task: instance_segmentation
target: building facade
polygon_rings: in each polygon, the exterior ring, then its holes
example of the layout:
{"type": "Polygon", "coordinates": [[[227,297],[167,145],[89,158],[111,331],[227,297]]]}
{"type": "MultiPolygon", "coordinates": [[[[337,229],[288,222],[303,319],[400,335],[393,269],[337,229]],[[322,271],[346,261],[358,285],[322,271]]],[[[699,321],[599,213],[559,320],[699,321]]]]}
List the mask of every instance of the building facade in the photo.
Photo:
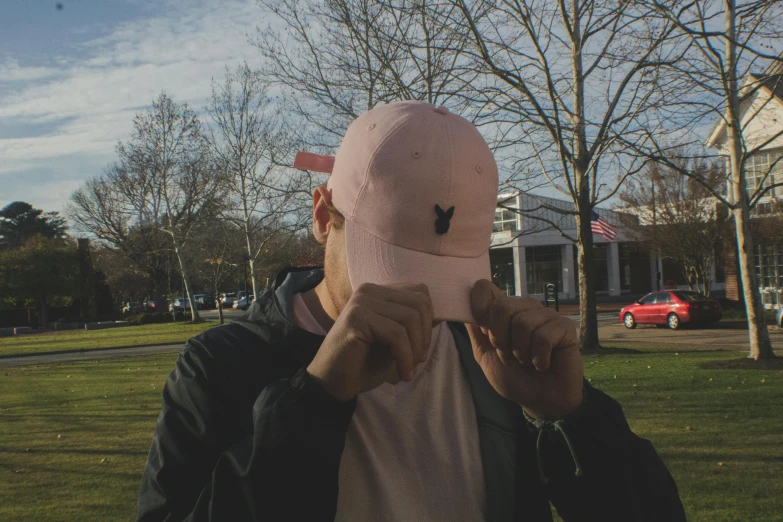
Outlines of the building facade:
{"type": "MultiPolygon", "coordinates": [[[[775,308],[783,306],[783,238],[780,233],[781,213],[783,206],[783,186],[777,188],[772,185],[783,184],[783,71],[779,64],[760,75],[749,75],[744,84],[740,108],[740,116],[746,148],[749,152],[744,164],[746,188],[751,195],[761,189],[772,187],[757,203],[751,214],[751,226],[754,246],[753,263],[763,302],[766,308],[775,308]]],[[[732,237],[726,249],[726,298],[740,300],[742,295],[741,282],[737,260],[736,239],[732,237]]],[[[721,119],[712,129],[707,141],[707,146],[716,150],[721,154],[728,155],[726,126],[721,119]]],[[[733,188],[729,178],[727,193],[731,202],[733,188]]]]}
{"type": "MultiPolygon", "coordinates": [[[[502,208],[497,209],[490,256],[494,283],[509,295],[543,298],[545,285],[556,283],[560,300],[578,299],[578,276],[577,249],[573,240],[577,234],[576,219],[571,215],[558,213],[556,209],[573,210],[573,203],[552,198],[522,194],[503,194],[498,199],[505,206],[521,210],[519,212],[502,208]]],[[[638,295],[646,293],[656,286],[655,262],[647,252],[627,236],[617,213],[609,210],[595,209],[599,215],[619,230],[612,242],[599,235],[593,234],[594,243],[596,294],[605,296],[638,295]]]]}

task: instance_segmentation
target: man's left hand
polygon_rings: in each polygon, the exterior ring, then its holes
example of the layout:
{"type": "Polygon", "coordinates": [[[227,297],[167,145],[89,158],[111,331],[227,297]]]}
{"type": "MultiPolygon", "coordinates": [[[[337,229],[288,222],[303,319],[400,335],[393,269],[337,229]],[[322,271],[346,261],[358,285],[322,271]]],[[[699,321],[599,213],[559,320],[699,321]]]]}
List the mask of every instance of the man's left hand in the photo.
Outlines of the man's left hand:
{"type": "Polygon", "coordinates": [[[466,325],[473,348],[474,355],[490,383],[500,395],[521,405],[530,416],[549,421],[559,419],[578,408],[582,400],[583,366],[574,322],[549,308],[544,308],[538,300],[507,296],[488,280],[479,280],[474,285],[471,295],[472,310],[478,325],[466,325]]]}

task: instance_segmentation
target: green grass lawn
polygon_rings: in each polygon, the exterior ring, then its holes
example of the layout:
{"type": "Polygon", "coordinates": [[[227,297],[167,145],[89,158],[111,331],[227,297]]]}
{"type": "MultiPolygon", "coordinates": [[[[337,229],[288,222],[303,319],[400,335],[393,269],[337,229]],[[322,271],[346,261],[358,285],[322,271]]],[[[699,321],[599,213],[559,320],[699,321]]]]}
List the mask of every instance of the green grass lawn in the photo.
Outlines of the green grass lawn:
{"type": "MultiPolygon", "coordinates": [[[[139,483],[159,409],[162,386],[175,361],[176,353],[87,362],[0,369],[0,521],[102,521],[133,520],[139,483]]],[[[783,510],[783,375],[780,371],[732,370],[708,370],[699,368],[700,363],[744,356],[733,352],[658,352],[586,356],[585,370],[592,383],[620,401],[634,431],[653,442],[676,479],[690,521],[780,521],[783,510]]]]}
{"type": "Polygon", "coordinates": [[[197,324],[186,322],[180,322],[119,327],[103,330],[87,331],[83,330],[59,331],[20,335],[0,338],[0,355],[108,347],[119,346],[132,346],[154,344],[183,343],[193,336],[217,324],[217,321],[207,321],[197,324]]]}

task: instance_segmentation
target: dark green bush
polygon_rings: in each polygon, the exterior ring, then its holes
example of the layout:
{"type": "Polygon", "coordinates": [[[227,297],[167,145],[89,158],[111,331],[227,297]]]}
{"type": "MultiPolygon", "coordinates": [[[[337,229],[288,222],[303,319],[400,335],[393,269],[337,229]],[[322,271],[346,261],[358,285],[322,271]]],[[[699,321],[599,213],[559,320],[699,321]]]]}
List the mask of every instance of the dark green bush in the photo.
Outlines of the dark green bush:
{"type": "Polygon", "coordinates": [[[173,320],[180,321],[188,321],[192,320],[192,314],[190,313],[175,312],[173,319],[170,312],[163,313],[161,312],[154,313],[144,312],[146,313],[137,314],[125,317],[125,320],[134,325],[155,324],[172,322],[173,320]]]}

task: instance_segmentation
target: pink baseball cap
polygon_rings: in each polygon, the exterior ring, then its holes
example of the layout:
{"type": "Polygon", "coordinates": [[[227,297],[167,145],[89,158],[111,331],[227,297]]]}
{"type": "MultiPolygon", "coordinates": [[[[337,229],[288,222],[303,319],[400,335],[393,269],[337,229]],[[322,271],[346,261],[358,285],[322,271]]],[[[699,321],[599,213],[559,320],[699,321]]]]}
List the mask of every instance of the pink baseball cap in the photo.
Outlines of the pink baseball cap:
{"type": "Polygon", "coordinates": [[[364,282],[379,284],[406,283],[425,283],[429,289],[436,319],[476,324],[470,306],[470,292],[477,279],[491,279],[489,251],[498,193],[498,170],[490,148],[473,124],[443,107],[416,101],[402,101],[379,106],[358,117],[349,127],[335,157],[299,152],[294,164],[296,168],[330,174],[327,185],[334,206],[345,218],[348,274],[353,288],[364,282]]]}

